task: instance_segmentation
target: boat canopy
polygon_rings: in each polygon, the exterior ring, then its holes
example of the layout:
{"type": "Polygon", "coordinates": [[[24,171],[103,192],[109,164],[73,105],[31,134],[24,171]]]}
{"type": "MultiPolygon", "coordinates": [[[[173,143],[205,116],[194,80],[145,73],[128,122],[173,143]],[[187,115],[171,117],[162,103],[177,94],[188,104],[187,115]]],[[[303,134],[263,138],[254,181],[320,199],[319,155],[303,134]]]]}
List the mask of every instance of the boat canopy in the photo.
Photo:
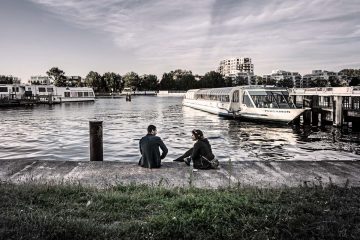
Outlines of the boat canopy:
{"type": "Polygon", "coordinates": [[[224,88],[219,88],[205,89],[201,89],[197,92],[195,93],[198,95],[210,95],[212,96],[229,95],[233,89],[233,87],[228,87],[224,88]]]}

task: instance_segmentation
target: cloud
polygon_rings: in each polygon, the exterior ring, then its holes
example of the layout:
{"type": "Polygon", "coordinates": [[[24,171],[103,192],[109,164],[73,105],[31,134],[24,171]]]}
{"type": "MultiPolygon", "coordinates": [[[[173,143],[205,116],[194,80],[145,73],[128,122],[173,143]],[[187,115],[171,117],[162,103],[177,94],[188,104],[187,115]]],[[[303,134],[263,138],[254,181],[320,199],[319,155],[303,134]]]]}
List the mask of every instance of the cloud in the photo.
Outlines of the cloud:
{"type": "MultiPolygon", "coordinates": [[[[310,70],[317,64],[328,63],[329,57],[335,60],[345,52],[349,54],[345,60],[352,64],[359,63],[359,51],[360,2],[356,0],[341,1],[337,0],[305,0],[301,1],[289,0],[285,1],[273,0],[210,0],[206,1],[180,0],[76,0],[29,0],[43,7],[54,15],[80,27],[103,32],[109,35],[119,49],[130,50],[138,61],[146,63],[161,64],[170,67],[175,66],[201,71],[208,71],[214,69],[220,60],[227,57],[244,56],[252,57],[255,65],[255,71],[258,67],[264,73],[272,68],[294,68],[301,66],[310,70]],[[357,48],[350,51],[348,47],[357,48]]],[[[328,65],[334,66],[335,62],[328,65]]]]}

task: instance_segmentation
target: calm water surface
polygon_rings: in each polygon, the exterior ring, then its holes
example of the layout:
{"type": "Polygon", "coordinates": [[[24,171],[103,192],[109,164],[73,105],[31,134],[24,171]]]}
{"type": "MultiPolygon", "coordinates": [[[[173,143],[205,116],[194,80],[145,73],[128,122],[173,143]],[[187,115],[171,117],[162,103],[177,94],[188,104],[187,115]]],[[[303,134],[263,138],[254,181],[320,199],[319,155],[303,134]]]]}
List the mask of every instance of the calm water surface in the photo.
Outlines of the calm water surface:
{"type": "Polygon", "coordinates": [[[102,120],[104,130],[104,160],[111,161],[120,161],[137,162],[139,158],[138,142],[141,137],[146,134],[146,129],[149,124],[155,124],[158,128],[158,134],[169,148],[169,153],[165,161],[170,161],[180,155],[192,146],[191,135],[191,130],[195,128],[202,129],[212,145],[213,151],[221,161],[268,160],[355,160],[360,159],[359,133],[344,133],[330,126],[325,128],[297,127],[290,126],[244,122],[237,120],[222,118],[211,114],[181,106],[181,98],[173,97],[158,97],[140,96],[132,98],[132,102],[126,102],[124,98],[114,99],[97,99],[95,103],[68,103],[54,106],[40,105],[32,108],[0,109],[0,159],[18,159],[59,160],[89,160],[89,120],[102,120]]]}

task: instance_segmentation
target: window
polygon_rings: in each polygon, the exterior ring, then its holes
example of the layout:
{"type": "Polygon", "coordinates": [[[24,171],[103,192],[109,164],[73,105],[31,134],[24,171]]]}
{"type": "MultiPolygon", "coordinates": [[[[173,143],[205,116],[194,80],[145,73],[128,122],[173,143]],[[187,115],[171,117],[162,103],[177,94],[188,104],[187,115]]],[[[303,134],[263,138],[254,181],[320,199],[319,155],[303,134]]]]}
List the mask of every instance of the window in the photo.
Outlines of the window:
{"type": "Polygon", "coordinates": [[[6,87],[0,87],[0,92],[8,92],[8,88],[6,87]]]}
{"type": "Polygon", "coordinates": [[[248,93],[246,93],[245,95],[244,93],[243,100],[243,105],[244,103],[247,107],[252,108],[254,107],[252,103],[251,104],[250,96],[249,98],[248,93]]]}
{"type": "Polygon", "coordinates": [[[70,97],[70,92],[64,92],[64,97],[70,97]]]}
{"type": "Polygon", "coordinates": [[[83,92],[78,92],[78,97],[83,97],[83,92]]]}
{"type": "Polygon", "coordinates": [[[40,92],[46,92],[46,89],[43,87],[39,87],[38,90],[40,92]]]}
{"type": "Polygon", "coordinates": [[[88,97],[89,93],[88,92],[84,92],[84,97],[88,97]]]}
{"type": "Polygon", "coordinates": [[[53,92],[53,88],[47,88],[47,92],[53,92]]]}

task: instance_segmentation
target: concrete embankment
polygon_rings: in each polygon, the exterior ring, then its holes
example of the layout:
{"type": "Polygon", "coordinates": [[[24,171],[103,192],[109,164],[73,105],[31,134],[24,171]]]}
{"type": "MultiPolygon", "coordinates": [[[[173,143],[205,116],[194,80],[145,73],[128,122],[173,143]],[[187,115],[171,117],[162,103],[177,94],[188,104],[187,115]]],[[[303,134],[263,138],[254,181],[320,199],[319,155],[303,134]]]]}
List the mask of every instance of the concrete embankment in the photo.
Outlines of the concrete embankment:
{"type": "Polygon", "coordinates": [[[214,170],[203,170],[193,171],[183,163],[169,162],[164,162],[161,169],[145,169],[140,167],[133,163],[115,162],[55,161],[13,160],[0,160],[0,181],[19,183],[24,182],[49,183],[73,183],[103,188],[119,184],[135,184],[159,185],[167,187],[187,187],[192,186],[202,188],[215,188],[233,186],[239,186],[244,187],[249,186],[268,187],[297,186],[301,185],[324,184],[332,183],[338,185],[360,186],[360,161],[274,161],[270,162],[252,161],[248,161],[231,163],[225,162],[221,163],[220,169],[214,170]]]}

